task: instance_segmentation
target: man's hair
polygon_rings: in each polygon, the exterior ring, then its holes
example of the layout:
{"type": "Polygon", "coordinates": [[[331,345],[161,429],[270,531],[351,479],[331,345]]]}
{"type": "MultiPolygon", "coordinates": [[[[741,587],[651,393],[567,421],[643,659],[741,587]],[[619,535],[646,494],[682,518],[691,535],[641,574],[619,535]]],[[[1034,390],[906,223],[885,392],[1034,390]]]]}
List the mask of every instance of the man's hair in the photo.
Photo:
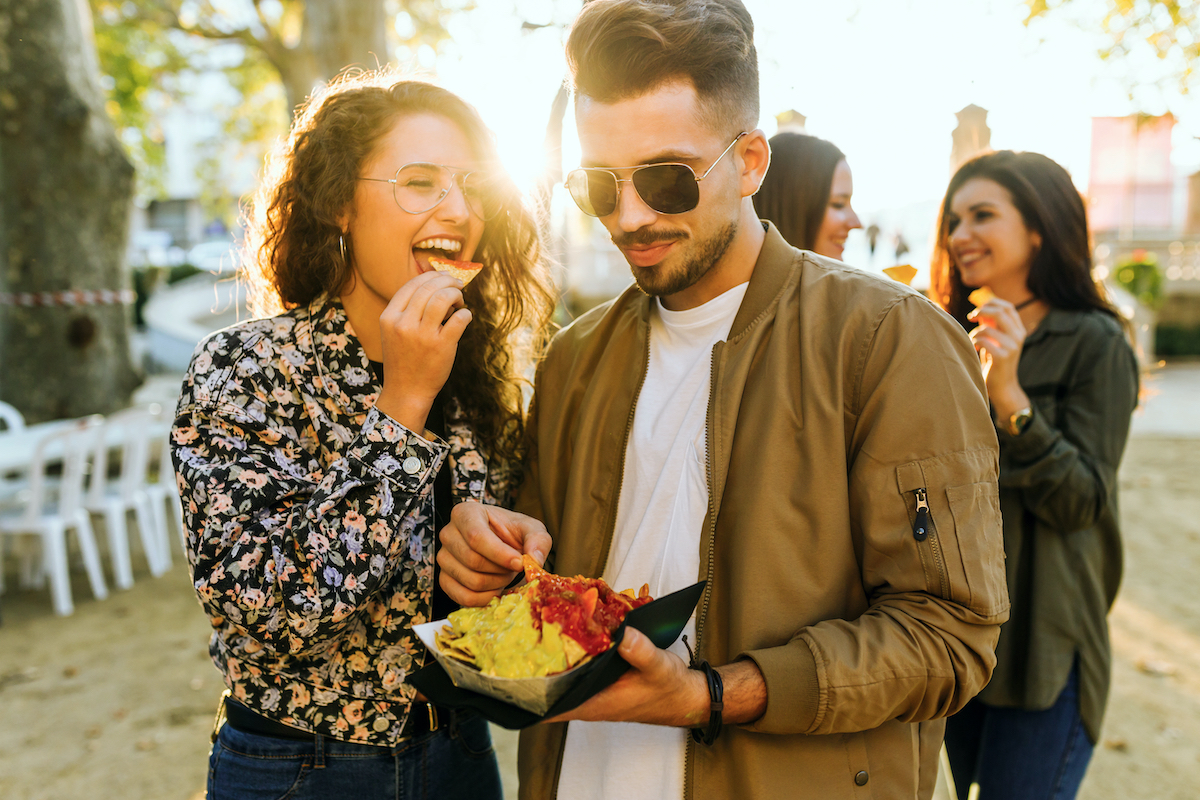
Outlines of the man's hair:
{"type": "Polygon", "coordinates": [[[740,0],[592,0],[586,3],[574,24],[565,49],[575,93],[606,104],[639,97],[671,81],[687,79],[693,84],[704,111],[718,130],[752,130],[759,118],[759,86],[757,56],[753,41],[753,20],[740,0]]]}

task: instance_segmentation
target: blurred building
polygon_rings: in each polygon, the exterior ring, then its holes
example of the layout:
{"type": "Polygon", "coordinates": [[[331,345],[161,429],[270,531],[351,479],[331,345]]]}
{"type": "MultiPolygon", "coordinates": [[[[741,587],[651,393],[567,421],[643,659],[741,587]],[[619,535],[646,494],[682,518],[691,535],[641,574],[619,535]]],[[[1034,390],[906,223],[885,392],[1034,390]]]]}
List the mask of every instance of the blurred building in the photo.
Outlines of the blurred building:
{"type": "Polygon", "coordinates": [[[1172,162],[1172,134],[1176,120],[1170,114],[1156,117],[1143,115],[1093,118],[1088,198],[1088,212],[1094,240],[1097,278],[1112,278],[1123,263],[1133,260],[1154,262],[1162,275],[1162,298],[1154,316],[1154,328],[1200,341],[1200,172],[1190,175],[1172,162]]]}
{"type": "Polygon", "coordinates": [[[128,260],[131,266],[169,266],[190,261],[192,248],[213,240],[233,244],[238,232],[230,230],[222,216],[206,209],[201,197],[218,183],[224,193],[233,198],[243,195],[254,187],[260,163],[258,154],[232,138],[221,120],[228,117],[241,98],[223,73],[217,69],[207,72],[181,75],[178,80],[177,96],[157,103],[153,110],[156,124],[162,132],[165,155],[161,187],[150,196],[139,198],[132,215],[128,260]]]}
{"type": "Polygon", "coordinates": [[[1175,178],[1171,162],[1171,138],[1175,120],[1170,114],[1158,117],[1141,116],[1093,118],[1088,197],[1090,221],[1094,230],[1117,231],[1121,238],[1128,239],[1143,231],[1163,231],[1173,228],[1175,178]]]}

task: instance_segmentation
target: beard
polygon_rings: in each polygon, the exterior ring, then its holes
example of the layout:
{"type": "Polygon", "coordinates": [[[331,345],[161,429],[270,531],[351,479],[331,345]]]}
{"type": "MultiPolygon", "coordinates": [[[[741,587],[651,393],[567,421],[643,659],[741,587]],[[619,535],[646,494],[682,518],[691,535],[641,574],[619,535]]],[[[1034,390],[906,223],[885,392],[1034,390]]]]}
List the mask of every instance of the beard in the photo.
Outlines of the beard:
{"type": "MultiPolygon", "coordinates": [[[[687,252],[682,253],[683,262],[674,269],[668,271],[660,265],[652,268],[631,267],[635,281],[642,292],[653,297],[670,296],[691,287],[707,274],[724,255],[735,238],[738,227],[736,219],[717,229],[711,236],[695,242],[687,252]]],[[[613,239],[617,246],[687,239],[687,235],[681,232],[662,233],[650,231],[638,231],[613,239]]]]}

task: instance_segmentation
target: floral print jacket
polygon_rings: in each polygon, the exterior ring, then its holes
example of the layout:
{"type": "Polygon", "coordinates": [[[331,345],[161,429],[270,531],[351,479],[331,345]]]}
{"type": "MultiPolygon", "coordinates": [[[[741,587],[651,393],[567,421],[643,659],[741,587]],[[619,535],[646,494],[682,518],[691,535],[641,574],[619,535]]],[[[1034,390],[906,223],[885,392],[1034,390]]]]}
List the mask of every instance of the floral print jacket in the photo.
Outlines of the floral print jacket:
{"type": "Polygon", "coordinates": [[[433,479],[444,460],[449,459],[453,502],[471,499],[508,506],[519,465],[491,463],[456,408],[446,408],[446,440],[426,440],[373,408],[380,386],[340,303],[335,298],[216,332],[198,346],[185,379],[172,435],[173,453],[184,508],[188,552],[195,589],[214,629],[209,649],[235,699],[269,718],[345,741],[389,746],[399,740],[415,690],[404,681],[425,662],[426,652],[411,628],[430,619],[434,570],[433,479]]]}

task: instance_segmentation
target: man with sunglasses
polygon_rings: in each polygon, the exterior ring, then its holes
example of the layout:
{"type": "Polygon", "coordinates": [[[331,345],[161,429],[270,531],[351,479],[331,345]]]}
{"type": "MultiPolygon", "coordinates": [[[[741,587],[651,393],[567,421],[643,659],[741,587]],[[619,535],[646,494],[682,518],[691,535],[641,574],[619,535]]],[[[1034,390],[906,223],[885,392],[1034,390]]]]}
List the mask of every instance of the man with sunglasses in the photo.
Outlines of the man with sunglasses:
{"type": "Polygon", "coordinates": [[[631,266],[637,287],[583,316],[557,336],[538,372],[520,514],[474,504],[459,504],[442,534],[442,585],[459,603],[481,605],[510,582],[525,552],[564,574],[600,575],[617,588],[647,584],[655,597],[708,580],[683,642],[660,651],[640,632],[627,629],[618,652],[632,667],[619,681],[561,718],[523,731],[519,760],[522,798],[928,797],[933,793],[943,722],[987,682],[1007,606],[997,495],[997,449],[976,355],[960,327],[908,288],[790,247],[772,226],[757,219],[751,200],[770,162],[766,137],[759,129],[753,23],[739,0],[591,0],[580,14],[567,41],[584,166],[568,176],[567,187],[581,210],[599,218],[631,266]]]}

